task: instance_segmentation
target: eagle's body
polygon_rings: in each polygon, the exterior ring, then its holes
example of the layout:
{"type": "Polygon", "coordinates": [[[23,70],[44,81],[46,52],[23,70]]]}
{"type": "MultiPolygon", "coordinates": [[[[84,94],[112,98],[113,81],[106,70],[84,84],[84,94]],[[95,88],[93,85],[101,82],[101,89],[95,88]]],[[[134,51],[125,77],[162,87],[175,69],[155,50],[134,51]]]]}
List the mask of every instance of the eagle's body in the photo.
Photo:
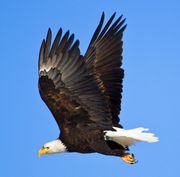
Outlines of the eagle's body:
{"type": "Polygon", "coordinates": [[[132,144],[136,141],[148,141],[148,139],[153,137],[152,142],[157,140],[152,134],[144,133],[141,132],[145,129],[133,129],[131,133],[123,129],[119,122],[119,118],[122,89],[122,81],[125,73],[121,67],[122,63],[122,36],[126,25],[123,25],[125,20],[122,20],[122,16],[119,18],[112,24],[115,14],[111,17],[103,29],[104,13],[103,14],[99,24],[92,38],[86,53],[83,57],[80,53],[79,46],[79,41],[77,40],[73,43],[74,35],[69,36],[69,30],[62,37],[62,30],[60,29],[56,36],[56,37],[51,47],[51,30],[48,31],[46,40],[43,40],[40,51],[39,60],[39,90],[42,98],[52,113],[61,131],[58,139],[45,145],[40,151],[40,155],[44,153],[70,152],[91,153],[96,152],[108,155],[121,156],[127,163],[134,163],[135,161],[131,153],[124,153],[128,150],[128,146],[132,144]],[[145,134],[149,135],[144,139],[142,138],[145,134]],[[122,129],[124,134],[121,136],[122,129]],[[134,136],[136,133],[138,136],[134,136]]]}

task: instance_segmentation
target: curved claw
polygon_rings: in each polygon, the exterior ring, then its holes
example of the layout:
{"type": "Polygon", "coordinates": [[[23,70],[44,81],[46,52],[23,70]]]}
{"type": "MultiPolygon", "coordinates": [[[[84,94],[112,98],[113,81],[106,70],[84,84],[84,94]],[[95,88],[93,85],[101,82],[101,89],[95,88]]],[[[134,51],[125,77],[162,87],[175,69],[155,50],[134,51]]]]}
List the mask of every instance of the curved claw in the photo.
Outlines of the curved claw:
{"type": "Polygon", "coordinates": [[[129,164],[134,164],[138,162],[135,158],[134,155],[135,154],[129,153],[124,153],[121,157],[121,159],[125,162],[129,164]]]}

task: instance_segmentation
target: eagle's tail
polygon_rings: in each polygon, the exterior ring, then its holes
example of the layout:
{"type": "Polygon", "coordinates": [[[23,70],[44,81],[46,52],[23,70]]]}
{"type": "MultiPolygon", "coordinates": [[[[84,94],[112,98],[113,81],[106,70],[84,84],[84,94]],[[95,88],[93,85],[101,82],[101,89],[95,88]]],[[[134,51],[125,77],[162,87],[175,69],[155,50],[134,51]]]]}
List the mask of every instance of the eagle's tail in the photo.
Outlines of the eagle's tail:
{"type": "Polygon", "coordinates": [[[133,129],[126,130],[121,128],[114,127],[112,128],[116,131],[109,131],[111,130],[104,131],[105,135],[104,136],[105,140],[110,140],[115,142],[125,147],[132,145],[137,142],[147,142],[151,143],[159,141],[158,137],[157,137],[152,133],[144,132],[146,131],[150,130],[149,129],[141,127],[133,129]]]}

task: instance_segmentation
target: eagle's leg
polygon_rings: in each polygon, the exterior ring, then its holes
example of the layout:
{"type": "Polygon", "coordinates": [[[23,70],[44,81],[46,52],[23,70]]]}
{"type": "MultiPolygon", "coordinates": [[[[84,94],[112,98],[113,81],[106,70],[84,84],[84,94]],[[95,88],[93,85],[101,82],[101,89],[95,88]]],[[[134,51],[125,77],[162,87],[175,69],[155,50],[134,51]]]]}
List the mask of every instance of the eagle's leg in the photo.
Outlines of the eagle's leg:
{"type": "Polygon", "coordinates": [[[121,155],[121,159],[125,162],[130,164],[134,164],[138,162],[137,161],[134,156],[134,154],[130,153],[124,153],[121,155]]]}

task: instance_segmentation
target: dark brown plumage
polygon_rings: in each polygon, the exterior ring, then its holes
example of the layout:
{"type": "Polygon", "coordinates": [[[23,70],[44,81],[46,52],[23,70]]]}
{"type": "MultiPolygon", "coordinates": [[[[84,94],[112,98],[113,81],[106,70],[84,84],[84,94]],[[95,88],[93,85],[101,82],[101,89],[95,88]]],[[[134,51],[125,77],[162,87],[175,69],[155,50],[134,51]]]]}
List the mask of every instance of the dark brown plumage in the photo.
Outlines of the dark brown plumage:
{"type": "Polygon", "coordinates": [[[122,156],[127,149],[114,142],[104,140],[104,130],[112,130],[112,127],[122,127],[119,123],[119,117],[122,92],[122,82],[124,75],[123,69],[121,68],[122,62],[122,43],[123,32],[127,26],[123,24],[126,20],[122,20],[122,16],[120,17],[113,23],[115,15],[114,13],[112,16],[103,28],[104,17],[104,13],[103,13],[99,24],[90,42],[87,51],[83,57],[80,53],[79,41],[74,39],[74,34],[70,35],[69,30],[62,36],[62,29],[59,30],[51,47],[51,30],[49,29],[46,40],[43,40],[40,50],[39,59],[39,89],[41,97],[44,101],[52,113],[61,131],[59,138],[66,146],[69,152],[78,152],[85,153],[98,152],[104,154],[122,156]]]}

